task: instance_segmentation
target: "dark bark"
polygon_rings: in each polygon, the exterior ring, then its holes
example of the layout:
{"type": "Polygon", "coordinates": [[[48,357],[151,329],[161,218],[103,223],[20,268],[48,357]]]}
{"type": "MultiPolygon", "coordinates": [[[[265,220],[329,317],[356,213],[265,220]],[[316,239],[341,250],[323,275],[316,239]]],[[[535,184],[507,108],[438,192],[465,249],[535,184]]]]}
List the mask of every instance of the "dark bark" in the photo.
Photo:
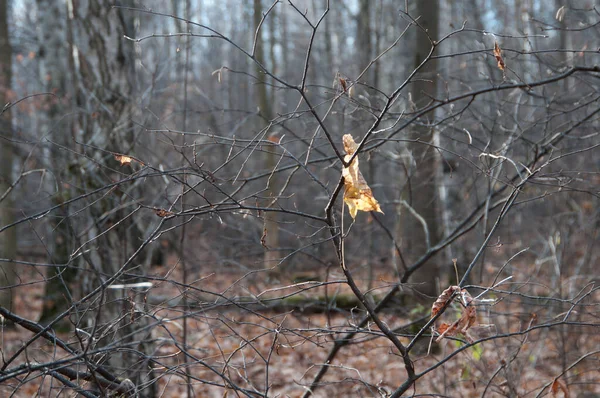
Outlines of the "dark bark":
{"type": "MultiPolygon", "coordinates": [[[[5,197],[0,203],[0,227],[5,225],[12,224],[14,220],[14,210],[12,196],[9,192],[13,183],[13,154],[14,150],[13,143],[12,113],[10,107],[0,110],[0,163],[0,197],[5,197]]],[[[0,0],[0,106],[10,105],[12,99],[10,95],[12,82],[12,48],[9,40],[8,23],[8,0],[0,0]]],[[[13,286],[16,280],[16,265],[9,261],[0,261],[0,306],[8,309],[12,309],[12,303],[13,286]]],[[[0,259],[6,259],[11,260],[16,258],[17,250],[17,232],[15,226],[5,231],[0,233],[0,259]]]]}
{"type": "MultiPolygon", "coordinates": [[[[411,131],[411,138],[420,141],[409,145],[408,148],[416,165],[415,169],[408,175],[410,180],[403,193],[404,200],[423,218],[427,225],[429,245],[434,245],[438,240],[440,235],[439,220],[439,208],[437,188],[436,184],[439,165],[438,155],[433,147],[426,144],[434,144],[434,128],[427,126],[434,114],[430,113],[421,118],[411,131]]],[[[417,12],[418,22],[422,29],[417,30],[415,54],[413,67],[418,68],[426,59],[432,48],[432,42],[439,38],[438,30],[439,20],[439,0],[422,0],[417,3],[417,12]]],[[[428,249],[426,233],[422,224],[409,210],[403,207],[401,221],[403,235],[404,249],[410,263],[414,261],[425,253],[428,249]]],[[[422,67],[412,83],[411,94],[416,109],[424,107],[431,103],[431,99],[437,96],[437,60],[428,60],[422,67]]],[[[436,295],[436,279],[439,275],[440,264],[436,264],[436,259],[431,259],[420,267],[413,275],[410,282],[417,284],[415,289],[425,294],[436,295]]]]}

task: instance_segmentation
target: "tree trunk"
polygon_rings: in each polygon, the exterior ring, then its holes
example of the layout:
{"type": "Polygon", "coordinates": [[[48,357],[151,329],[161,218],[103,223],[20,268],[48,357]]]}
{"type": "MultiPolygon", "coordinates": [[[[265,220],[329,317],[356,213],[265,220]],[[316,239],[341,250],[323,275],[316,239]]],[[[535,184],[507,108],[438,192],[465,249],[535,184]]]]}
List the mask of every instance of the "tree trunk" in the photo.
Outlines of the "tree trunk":
{"type": "MultiPolygon", "coordinates": [[[[404,189],[403,198],[422,219],[420,220],[403,206],[400,220],[403,233],[402,239],[405,252],[410,262],[414,262],[428,250],[426,233],[422,221],[426,222],[430,245],[435,244],[439,238],[439,214],[438,191],[436,185],[439,166],[438,156],[434,148],[426,144],[434,144],[434,129],[426,126],[414,125],[410,139],[421,141],[409,145],[408,148],[416,163],[416,167],[410,176],[409,189],[404,189]]],[[[432,45],[428,35],[433,40],[438,40],[439,0],[420,0],[417,4],[417,15],[419,24],[427,30],[427,34],[421,30],[417,30],[414,64],[415,68],[422,63],[430,51],[432,45]]],[[[431,97],[437,96],[437,61],[429,60],[412,82],[411,95],[417,109],[427,106],[431,97]]],[[[430,295],[436,295],[436,279],[439,274],[439,265],[432,258],[411,276],[410,282],[417,284],[415,288],[420,292],[430,295]]],[[[419,120],[420,124],[427,124],[429,120],[433,119],[434,114],[427,114],[419,120]]]]}
{"type": "MultiPolygon", "coordinates": [[[[370,12],[370,5],[369,0],[361,0],[359,11],[357,17],[357,37],[356,58],[358,61],[358,73],[362,72],[367,66],[372,59],[371,29],[370,12]]],[[[371,68],[362,78],[362,81],[370,84],[374,84],[373,78],[374,74],[374,69],[371,68]]]]}
{"type": "MultiPolygon", "coordinates": [[[[277,219],[277,213],[273,212],[265,212],[264,217],[264,224],[262,240],[263,246],[265,246],[264,267],[269,268],[276,265],[279,257],[277,250],[279,246],[279,235],[277,219]]],[[[259,82],[256,86],[256,99],[259,109],[260,115],[265,122],[269,123],[272,118],[272,114],[265,83],[259,82]]],[[[255,58],[261,65],[265,65],[264,48],[264,42],[262,36],[264,25],[256,37],[255,52],[255,58]]],[[[276,187],[277,185],[275,175],[267,183],[267,189],[266,193],[267,199],[264,204],[267,208],[275,205],[276,187]]],[[[275,168],[277,159],[274,146],[265,146],[265,157],[264,161],[265,169],[270,171],[275,168]]],[[[262,9],[261,0],[254,0],[253,18],[254,24],[254,31],[257,32],[262,16],[262,9]]],[[[262,81],[266,80],[266,76],[261,68],[257,64],[256,69],[257,78],[262,81]]],[[[259,126],[265,125],[261,122],[259,126]]]]}
{"type": "MultiPolygon", "coordinates": [[[[10,94],[12,75],[12,50],[9,39],[8,26],[8,9],[7,0],[0,0],[0,107],[11,102],[10,94]]],[[[3,139],[0,149],[0,199],[11,188],[13,181],[12,171],[13,165],[13,146],[12,141],[13,133],[11,112],[9,108],[0,111],[0,135],[3,139]]],[[[16,281],[15,264],[9,261],[0,261],[0,306],[13,311],[12,304],[12,287],[16,281]]],[[[17,243],[16,227],[11,227],[0,234],[0,259],[15,260],[17,243]]],[[[0,227],[12,223],[14,219],[12,195],[8,194],[0,203],[0,227]]]]}
{"type": "MultiPolygon", "coordinates": [[[[67,216],[69,212],[68,206],[63,206],[55,211],[48,229],[48,246],[50,254],[49,262],[56,265],[48,269],[42,313],[38,322],[44,325],[48,324],[69,307],[71,300],[71,284],[75,278],[78,270],[70,264],[70,253],[75,243],[67,216]]],[[[67,49],[64,44],[66,40],[66,9],[62,3],[44,0],[36,0],[39,23],[36,27],[40,46],[38,63],[40,80],[44,86],[42,92],[56,92],[58,96],[64,96],[66,87],[64,74],[67,70],[67,49]]],[[[41,112],[38,116],[38,130],[40,135],[48,133],[54,142],[64,147],[70,146],[71,134],[66,134],[60,121],[62,114],[58,100],[54,97],[44,97],[44,104],[48,112],[41,112]]],[[[71,196],[69,189],[69,169],[62,150],[52,147],[47,149],[47,157],[50,161],[49,168],[53,170],[59,182],[56,186],[60,190],[53,194],[52,205],[59,205],[71,196]]],[[[64,330],[70,327],[69,321],[64,319],[53,327],[64,330]]],[[[55,184],[50,184],[48,191],[53,193],[55,184]]]]}
{"type": "MultiPolygon", "coordinates": [[[[133,13],[93,0],[69,1],[69,24],[76,51],[71,51],[73,74],[79,83],[76,89],[77,106],[86,111],[80,113],[77,140],[90,146],[82,148],[99,161],[125,173],[130,173],[131,169],[119,166],[110,153],[133,154],[135,147],[134,126],[131,121],[135,116],[135,55],[133,43],[123,37],[134,37],[133,13]],[[93,99],[88,93],[94,93],[93,99]]],[[[81,309],[78,328],[97,333],[94,337],[100,345],[130,345],[131,350],[111,350],[106,359],[106,365],[131,380],[136,386],[147,385],[146,389],[139,392],[140,396],[153,396],[151,369],[146,354],[152,350],[145,341],[150,337],[151,329],[147,327],[149,318],[142,313],[145,307],[143,293],[133,289],[107,289],[102,295],[87,303],[91,307],[81,309]]],[[[145,239],[134,218],[126,216],[132,211],[131,205],[124,205],[130,200],[123,190],[117,188],[111,195],[86,208],[88,228],[82,240],[92,242],[85,247],[90,255],[81,256],[86,260],[79,266],[80,294],[86,295],[95,289],[109,277],[117,276],[116,283],[136,283],[137,277],[118,274],[120,270],[134,252],[137,245],[145,239]]],[[[88,189],[96,189],[107,184],[106,171],[88,169],[79,176],[79,185],[88,189]]],[[[144,272],[130,263],[122,272],[132,274],[144,272]]],[[[121,5],[134,5],[129,0],[121,5]]],[[[121,178],[110,174],[108,178],[121,178]]]]}

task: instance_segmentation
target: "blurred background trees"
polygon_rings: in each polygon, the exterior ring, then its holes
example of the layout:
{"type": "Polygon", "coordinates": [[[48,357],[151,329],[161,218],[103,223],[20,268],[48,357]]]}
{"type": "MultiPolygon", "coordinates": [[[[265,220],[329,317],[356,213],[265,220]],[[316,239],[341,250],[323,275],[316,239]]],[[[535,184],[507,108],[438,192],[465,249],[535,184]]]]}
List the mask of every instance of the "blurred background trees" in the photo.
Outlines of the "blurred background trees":
{"type": "Polygon", "coordinates": [[[61,389],[101,397],[111,391],[146,396],[182,393],[251,396],[330,394],[342,388],[364,395],[400,396],[417,384],[419,392],[463,396],[467,383],[478,394],[523,395],[535,380],[535,392],[597,392],[598,379],[587,372],[599,357],[592,348],[600,298],[593,281],[597,279],[600,182],[598,48],[600,13],[593,2],[344,0],[340,1],[184,1],[0,0],[0,75],[2,156],[0,163],[0,310],[6,321],[19,325],[11,333],[0,377],[6,391],[19,393],[31,386],[56,395],[61,389]],[[487,334],[459,337],[442,351],[427,355],[411,352],[416,340],[431,335],[428,307],[443,290],[459,283],[472,293],[487,334]],[[359,145],[360,168],[385,214],[361,213],[353,220],[343,206],[343,134],[351,134],[359,145]],[[389,356],[386,370],[352,362],[359,376],[334,367],[346,355],[354,359],[389,356]],[[23,359],[35,348],[41,351],[36,365],[23,359]],[[452,366],[462,369],[459,381],[447,377],[452,366]],[[62,349],[60,356],[42,348],[44,343],[62,349]],[[548,340],[556,344],[550,352],[539,351],[548,340]],[[494,338],[469,349],[470,343],[490,336],[494,338]],[[415,374],[409,364],[422,358],[415,374]]]}

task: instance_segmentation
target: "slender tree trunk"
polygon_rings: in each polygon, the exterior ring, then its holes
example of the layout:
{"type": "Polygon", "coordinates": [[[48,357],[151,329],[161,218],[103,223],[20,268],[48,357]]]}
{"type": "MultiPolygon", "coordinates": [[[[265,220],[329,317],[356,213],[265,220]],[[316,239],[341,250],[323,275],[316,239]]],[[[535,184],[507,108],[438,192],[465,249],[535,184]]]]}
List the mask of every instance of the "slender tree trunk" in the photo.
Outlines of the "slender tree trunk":
{"type": "MultiPolygon", "coordinates": [[[[265,212],[264,217],[264,224],[262,242],[265,247],[264,264],[265,268],[272,267],[277,264],[277,260],[279,256],[277,250],[279,246],[279,235],[277,219],[277,213],[273,212],[265,212]]],[[[258,104],[260,115],[267,124],[272,118],[271,106],[268,99],[266,86],[263,82],[256,85],[256,99],[258,104]]],[[[256,36],[255,54],[255,58],[261,65],[265,65],[264,48],[264,41],[262,37],[263,30],[266,26],[262,26],[261,32],[256,36]]],[[[267,199],[264,204],[269,207],[274,205],[277,185],[275,175],[267,182],[267,199]]],[[[270,146],[265,146],[265,161],[264,165],[267,170],[274,170],[277,161],[274,147],[270,146]]],[[[261,0],[254,0],[254,8],[253,12],[254,30],[256,32],[262,18],[262,9],[261,0]]],[[[259,80],[264,81],[266,80],[265,74],[261,68],[257,65],[256,70],[256,74],[259,80]]],[[[265,125],[261,122],[259,126],[265,125]]]]}
{"type": "MultiPolygon", "coordinates": [[[[369,63],[372,59],[373,51],[371,41],[371,22],[370,13],[371,9],[369,0],[361,0],[359,10],[357,17],[357,35],[356,39],[357,45],[356,50],[356,58],[358,61],[358,72],[360,73],[369,63]]],[[[371,68],[363,77],[361,80],[369,84],[373,84],[374,69],[371,68]]]]}
{"type": "MultiPolygon", "coordinates": [[[[362,72],[368,66],[372,59],[373,55],[373,48],[371,38],[372,34],[371,27],[371,9],[369,0],[361,0],[359,4],[359,11],[357,15],[357,21],[355,57],[358,61],[358,69],[357,74],[362,72]]],[[[374,276],[374,267],[376,263],[374,259],[375,255],[375,239],[372,219],[369,215],[370,222],[367,227],[369,231],[366,237],[366,244],[367,252],[365,258],[368,271],[368,278],[367,285],[369,289],[372,287],[374,276]]],[[[371,184],[375,183],[377,175],[377,165],[370,155],[369,160],[365,166],[365,171],[371,184]]],[[[374,85],[375,70],[372,66],[362,77],[360,81],[370,85],[374,85]]],[[[363,91],[360,86],[356,86],[358,91],[363,91]]]]}
{"type": "MultiPolygon", "coordinates": [[[[48,229],[50,262],[56,266],[48,269],[47,280],[45,287],[45,298],[39,322],[44,325],[53,321],[57,315],[67,309],[71,302],[71,285],[77,274],[76,268],[69,265],[71,249],[75,243],[73,234],[69,227],[70,223],[67,217],[69,212],[68,206],[63,206],[55,211],[48,229]]],[[[64,74],[67,70],[66,25],[66,9],[60,2],[37,0],[36,5],[39,18],[37,27],[40,46],[39,67],[39,80],[44,83],[43,92],[56,92],[59,97],[64,97],[66,87],[64,74]]],[[[70,146],[71,136],[63,130],[65,124],[59,123],[62,111],[59,101],[54,97],[44,97],[45,106],[48,111],[38,114],[38,130],[41,135],[49,134],[54,142],[64,147],[70,146]]],[[[52,203],[57,206],[70,197],[69,185],[70,174],[68,165],[65,161],[63,151],[57,148],[51,147],[47,149],[50,162],[49,166],[60,182],[49,187],[51,193],[56,185],[60,191],[54,193],[52,203]]],[[[54,328],[66,329],[70,327],[69,322],[64,318],[59,324],[55,324],[54,328]]]]}
{"type": "MultiPolygon", "coordinates": [[[[567,49],[572,47],[570,44],[570,33],[567,29],[566,19],[570,16],[567,15],[568,11],[560,13],[558,22],[560,29],[558,33],[560,41],[559,48],[562,49],[567,49]]],[[[557,55],[560,62],[559,69],[563,71],[572,65],[572,53],[563,52],[558,54],[557,55]]],[[[571,79],[564,79],[561,83],[564,93],[570,93],[570,85],[571,79]]],[[[557,10],[564,6],[568,10],[570,3],[563,0],[555,0],[555,7],[557,10]]]]}
{"type": "MultiPolygon", "coordinates": [[[[277,6],[271,12],[269,16],[268,24],[269,32],[269,66],[271,70],[275,75],[279,75],[279,69],[277,63],[275,51],[276,45],[277,44],[276,37],[276,22],[278,18],[277,13],[277,6]]],[[[270,87],[269,93],[270,99],[273,106],[273,112],[275,115],[278,110],[276,108],[277,104],[276,97],[277,93],[275,84],[270,87]]]]}
{"type": "MultiPolygon", "coordinates": [[[[373,57],[379,55],[381,51],[382,42],[381,38],[384,33],[385,26],[383,22],[383,0],[380,0],[377,4],[374,20],[375,21],[374,36],[375,36],[374,51],[373,57]]],[[[376,62],[373,66],[373,80],[372,84],[376,87],[381,87],[380,82],[380,76],[381,62],[376,62]]]]}
{"type": "MultiPolygon", "coordinates": [[[[0,0],[0,105],[11,103],[10,95],[12,75],[12,50],[9,39],[8,24],[8,9],[7,0],[0,0]]],[[[13,135],[12,122],[12,117],[10,109],[4,109],[0,115],[0,136],[3,140],[0,146],[0,198],[6,194],[13,184],[13,146],[12,139],[13,135]]],[[[12,287],[16,281],[15,264],[9,261],[0,261],[0,306],[12,310],[12,287]]],[[[17,252],[17,241],[16,228],[12,227],[0,233],[0,259],[15,259],[17,252]]],[[[12,195],[8,193],[0,203],[0,227],[12,223],[14,219],[14,213],[12,195]]]]}
{"type": "MultiPolygon", "coordinates": [[[[413,208],[421,220],[405,208],[402,209],[401,225],[403,232],[402,239],[405,251],[412,263],[428,250],[427,239],[432,246],[439,240],[439,214],[438,191],[436,186],[439,166],[438,156],[434,148],[427,144],[434,144],[434,131],[431,127],[414,125],[411,138],[419,141],[408,146],[416,163],[416,167],[410,178],[410,189],[405,189],[403,195],[404,200],[413,208]],[[427,224],[428,240],[423,225],[423,221],[427,224]]],[[[433,40],[438,40],[439,8],[439,0],[420,0],[417,4],[416,16],[420,17],[419,23],[428,33],[417,30],[414,66],[415,68],[424,61],[432,46],[429,36],[433,40]]],[[[427,105],[432,97],[437,97],[437,61],[431,59],[414,79],[411,92],[413,101],[418,109],[427,105]]],[[[427,262],[411,277],[410,281],[419,285],[414,286],[420,292],[430,295],[436,295],[436,279],[439,274],[439,266],[434,258],[427,262]]],[[[434,114],[429,114],[420,119],[420,124],[426,124],[433,118],[434,114]]]]}

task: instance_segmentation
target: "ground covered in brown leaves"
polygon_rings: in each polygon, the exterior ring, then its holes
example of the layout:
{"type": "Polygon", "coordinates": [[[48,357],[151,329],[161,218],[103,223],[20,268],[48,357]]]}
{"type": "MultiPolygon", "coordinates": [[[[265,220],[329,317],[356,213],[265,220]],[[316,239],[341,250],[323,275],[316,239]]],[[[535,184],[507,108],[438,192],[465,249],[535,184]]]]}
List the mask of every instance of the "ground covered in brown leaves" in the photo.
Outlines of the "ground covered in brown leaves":
{"type": "MultiPolygon", "coordinates": [[[[191,375],[193,395],[199,397],[237,396],[235,390],[223,387],[224,379],[244,389],[264,392],[268,385],[268,397],[286,396],[299,397],[304,393],[319,370],[325,366],[329,368],[314,395],[318,397],[363,396],[387,396],[405,380],[406,372],[398,352],[372,323],[339,352],[331,363],[325,362],[335,340],[355,329],[364,313],[359,306],[349,310],[332,309],[328,312],[268,306],[270,297],[300,297],[304,299],[349,295],[349,289],[341,282],[342,274],[332,270],[327,280],[333,282],[325,287],[314,282],[294,283],[281,275],[245,274],[230,272],[194,272],[189,278],[192,288],[185,289],[174,281],[181,281],[181,271],[175,267],[157,267],[152,270],[158,278],[146,295],[148,312],[154,321],[151,337],[155,342],[150,376],[157,381],[156,397],[185,397],[187,390],[185,371],[191,375]],[[255,297],[253,305],[223,305],[224,300],[255,297]],[[185,310],[182,296],[187,295],[189,310],[185,310]],[[188,334],[184,343],[184,328],[188,334]]],[[[459,333],[455,338],[445,338],[437,343],[426,337],[415,350],[413,358],[417,372],[422,372],[450,356],[448,360],[419,380],[409,394],[437,394],[450,397],[534,397],[542,391],[541,396],[587,397],[600,396],[599,352],[600,342],[594,305],[579,307],[571,316],[574,325],[537,326],[560,321],[570,309],[570,303],[549,299],[541,300],[497,291],[486,293],[485,298],[498,301],[480,304],[471,339],[513,333],[510,337],[486,341],[476,346],[456,352],[469,339],[459,333]]],[[[74,392],[42,371],[26,373],[0,385],[0,395],[19,397],[76,396],[74,392]]],[[[15,298],[14,311],[24,318],[36,320],[43,301],[43,275],[25,268],[22,273],[22,283],[15,298]]],[[[68,354],[44,339],[37,339],[7,367],[14,368],[19,364],[41,364],[71,358],[68,354]]],[[[411,319],[428,316],[431,305],[411,308],[391,308],[382,313],[382,320],[393,329],[410,323],[411,319]]],[[[2,360],[6,361],[34,336],[30,331],[17,327],[2,329],[2,360]]],[[[394,276],[380,270],[375,286],[387,286],[394,276]]],[[[397,329],[402,342],[407,344],[414,329],[397,329]]],[[[460,317],[460,304],[443,315],[450,320],[460,317]]],[[[59,333],[59,337],[74,345],[78,344],[73,334],[59,333]]],[[[598,291],[585,298],[584,303],[600,303],[598,291]]],[[[386,289],[374,289],[375,298],[386,289]]],[[[121,377],[127,377],[127,369],[123,369],[121,377]]],[[[365,288],[368,281],[359,277],[365,288]]]]}

